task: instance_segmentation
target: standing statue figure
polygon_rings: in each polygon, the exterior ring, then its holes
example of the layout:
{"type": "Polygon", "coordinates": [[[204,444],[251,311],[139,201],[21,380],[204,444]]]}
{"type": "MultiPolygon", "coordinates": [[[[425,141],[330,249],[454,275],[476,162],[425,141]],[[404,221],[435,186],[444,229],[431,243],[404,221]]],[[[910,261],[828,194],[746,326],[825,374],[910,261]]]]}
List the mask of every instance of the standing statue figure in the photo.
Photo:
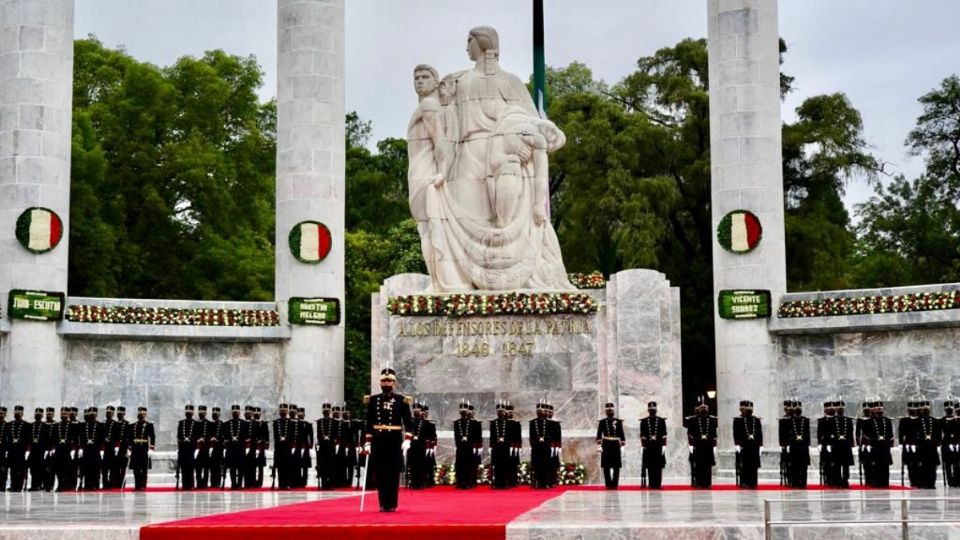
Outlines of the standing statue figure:
{"type": "Polygon", "coordinates": [[[477,27],[470,31],[466,49],[475,67],[446,76],[437,84],[437,71],[423,64],[414,69],[415,85],[420,101],[408,128],[410,206],[420,232],[424,258],[431,277],[431,292],[461,292],[475,290],[528,290],[551,291],[573,290],[564,267],[556,234],[547,217],[548,187],[548,154],[566,144],[564,134],[552,123],[539,117],[524,83],[517,77],[499,68],[499,37],[492,27],[477,27]]]}

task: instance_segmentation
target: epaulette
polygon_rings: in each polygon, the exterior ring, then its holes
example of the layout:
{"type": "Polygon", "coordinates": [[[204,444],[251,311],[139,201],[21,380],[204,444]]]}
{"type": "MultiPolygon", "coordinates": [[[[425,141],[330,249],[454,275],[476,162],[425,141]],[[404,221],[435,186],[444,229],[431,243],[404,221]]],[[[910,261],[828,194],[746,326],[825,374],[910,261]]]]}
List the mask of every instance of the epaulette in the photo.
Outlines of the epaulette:
{"type": "Polygon", "coordinates": [[[369,395],[364,395],[362,400],[363,404],[369,404],[371,396],[369,395]]]}
{"type": "Polygon", "coordinates": [[[404,396],[403,399],[404,403],[408,405],[411,405],[413,402],[413,398],[409,396],[404,396]]]}

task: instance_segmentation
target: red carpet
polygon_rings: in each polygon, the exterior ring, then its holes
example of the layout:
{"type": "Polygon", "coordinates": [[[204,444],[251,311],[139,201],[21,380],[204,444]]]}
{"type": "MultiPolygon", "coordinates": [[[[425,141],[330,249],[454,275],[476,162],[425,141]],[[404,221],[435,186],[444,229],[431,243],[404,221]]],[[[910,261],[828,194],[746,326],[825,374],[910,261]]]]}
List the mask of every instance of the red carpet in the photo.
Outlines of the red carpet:
{"type": "Polygon", "coordinates": [[[376,493],[368,493],[364,514],[359,513],[359,496],[208,516],[147,526],[140,529],[140,540],[229,540],[263,538],[274,540],[305,540],[314,538],[359,540],[363,539],[418,540],[425,538],[461,538],[499,540],[505,538],[507,524],[522,514],[563,493],[563,489],[549,490],[515,489],[508,492],[480,488],[466,493],[446,488],[437,488],[424,491],[401,491],[398,511],[391,513],[379,513],[376,493]]]}

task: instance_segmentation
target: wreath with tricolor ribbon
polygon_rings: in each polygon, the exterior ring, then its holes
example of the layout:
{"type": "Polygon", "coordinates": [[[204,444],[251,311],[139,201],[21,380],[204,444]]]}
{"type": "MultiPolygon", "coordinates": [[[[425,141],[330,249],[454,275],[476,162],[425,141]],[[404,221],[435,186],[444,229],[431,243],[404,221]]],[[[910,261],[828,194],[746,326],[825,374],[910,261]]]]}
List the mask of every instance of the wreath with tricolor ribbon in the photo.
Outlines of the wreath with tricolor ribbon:
{"type": "Polygon", "coordinates": [[[15,232],[17,240],[26,249],[33,253],[40,254],[53,250],[62,240],[63,232],[63,224],[61,218],[53,211],[47,208],[39,207],[32,207],[25,210],[17,219],[15,232]]]}
{"type": "Polygon", "coordinates": [[[324,260],[330,252],[332,244],[332,238],[329,229],[322,223],[315,221],[303,221],[294,226],[289,233],[289,245],[292,255],[299,261],[306,264],[316,264],[324,260]]]}
{"type": "Polygon", "coordinates": [[[727,251],[738,254],[748,253],[757,247],[762,238],[762,226],[756,215],[746,210],[735,210],[726,214],[721,220],[717,228],[717,235],[720,245],[727,251]]]}

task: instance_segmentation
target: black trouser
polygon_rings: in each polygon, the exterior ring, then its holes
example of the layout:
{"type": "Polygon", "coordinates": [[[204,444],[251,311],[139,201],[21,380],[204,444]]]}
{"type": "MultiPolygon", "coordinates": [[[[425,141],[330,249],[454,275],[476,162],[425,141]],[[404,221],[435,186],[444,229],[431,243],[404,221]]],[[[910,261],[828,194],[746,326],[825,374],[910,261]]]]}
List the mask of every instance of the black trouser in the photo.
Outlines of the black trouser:
{"type": "Polygon", "coordinates": [[[286,443],[279,443],[274,452],[274,465],[276,469],[278,478],[277,482],[279,489],[288,489],[293,486],[294,474],[294,460],[295,456],[291,455],[291,447],[286,443]]]}
{"type": "Polygon", "coordinates": [[[218,488],[222,488],[224,483],[223,474],[223,470],[224,458],[222,449],[214,448],[211,452],[211,458],[209,464],[209,483],[210,487],[218,488]]]}
{"type": "Polygon", "coordinates": [[[209,454],[210,450],[205,448],[201,448],[196,461],[195,472],[195,484],[197,488],[206,488],[208,485],[210,474],[210,461],[209,454]]]}
{"type": "Polygon", "coordinates": [[[946,482],[949,487],[960,487],[960,455],[950,449],[948,445],[945,444],[941,446],[941,453],[946,482]]]}
{"type": "Polygon", "coordinates": [[[141,445],[134,445],[131,451],[130,467],[132,470],[134,478],[134,486],[136,490],[145,490],[147,486],[148,472],[149,465],[148,448],[146,444],[141,445]]]}
{"type": "Polygon", "coordinates": [[[618,467],[604,467],[603,469],[605,485],[606,489],[617,489],[619,484],[620,468],[618,467]]]}
{"type": "Polygon", "coordinates": [[[477,469],[475,461],[475,456],[473,447],[468,445],[459,445],[456,451],[455,466],[456,487],[459,489],[469,489],[476,486],[476,475],[477,469]]]}
{"type": "Polygon", "coordinates": [[[425,472],[426,460],[425,454],[426,450],[425,445],[420,441],[413,441],[407,455],[407,466],[409,478],[409,487],[412,489],[423,489],[426,484],[426,476],[425,472]]]}
{"type": "MultiPolygon", "coordinates": [[[[257,487],[256,471],[257,467],[256,460],[256,448],[250,448],[245,452],[243,464],[243,485],[247,488],[257,487]]],[[[280,449],[278,448],[274,454],[274,464],[279,474],[283,458],[279,456],[280,449]]],[[[281,475],[279,479],[280,486],[283,487],[283,482],[284,476],[281,475]]],[[[289,455],[289,448],[287,448],[287,455],[289,455]]]]}
{"type": "Polygon", "coordinates": [[[56,478],[56,491],[60,492],[74,489],[71,485],[70,478],[71,472],[73,468],[73,463],[70,450],[62,447],[55,451],[53,459],[53,468],[56,478]]]}
{"type": "Polygon", "coordinates": [[[505,443],[496,443],[491,448],[491,463],[493,475],[492,481],[493,487],[503,489],[511,486],[509,484],[512,457],[511,452],[512,448],[505,443]]]}
{"type": "Polygon", "coordinates": [[[540,489],[549,487],[552,467],[552,460],[550,454],[551,450],[549,445],[541,444],[531,447],[531,466],[533,470],[533,487],[540,489]]]}
{"type": "Polygon", "coordinates": [[[84,449],[84,455],[81,461],[81,469],[83,477],[83,489],[86,491],[94,491],[99,489],[99,485],[101,473],[101,460],[99,454],[99,449],[95,446],[90,446],[84,449]]]}
{"type": "Polygon", "coordinates": [[[889,487],[890,465],[890,448],[888,444],[882,443],[872,445],[871,450],[872,475],[873,487],[889,487]]]}
{"type": "Polygon", "coordinates": [[[318,481],[320,489],[328,490],[336,487],[334,483],[334,475],[336,458],[335,447],[332,442],[326,441],[319,444],[316,456],[318,473],[318,481]]]}
{"type": "Polygon", "coordinates": [[[710,488],[712,484],[713,449],[712,445],[703,445],[694,447],[693,459],[691,464],[693,468],[693,487],[698,488],[710,488]]]}
{"type": "Polygon", "coordinates": [[[368,459],[372,460],[372,465],[378,493],[379,505],[382,510],[395,510],[398,504],[398,495],[403,456],[401,450],[403,438],[401,431],[375,431],[371,445],[371,454],[368,459]]]}
{"type": "Polygon", "coordinates": [[[23,491],[26,481],[27,471],[27,467],[24,453],[20,452],[19,455],[13,456],[8,455],[8,459],[10,479],[10,491],[23,491]]]}
{"type": "Polygon", "coordinates": [[[30,478],[30,491],[38,491],[43,489],[47,474],[45,459],[43,450],[38,449],[32,451],[28,463],[30,478]]]}
{"type": "Polygon", "coordinates": [[[180,471],[181,489],[189,490],[194,488],[194,471],[196,462],[194,456],[195,448],[191,445],[184,445],[178,453],[178,464],[180,471]]]}

